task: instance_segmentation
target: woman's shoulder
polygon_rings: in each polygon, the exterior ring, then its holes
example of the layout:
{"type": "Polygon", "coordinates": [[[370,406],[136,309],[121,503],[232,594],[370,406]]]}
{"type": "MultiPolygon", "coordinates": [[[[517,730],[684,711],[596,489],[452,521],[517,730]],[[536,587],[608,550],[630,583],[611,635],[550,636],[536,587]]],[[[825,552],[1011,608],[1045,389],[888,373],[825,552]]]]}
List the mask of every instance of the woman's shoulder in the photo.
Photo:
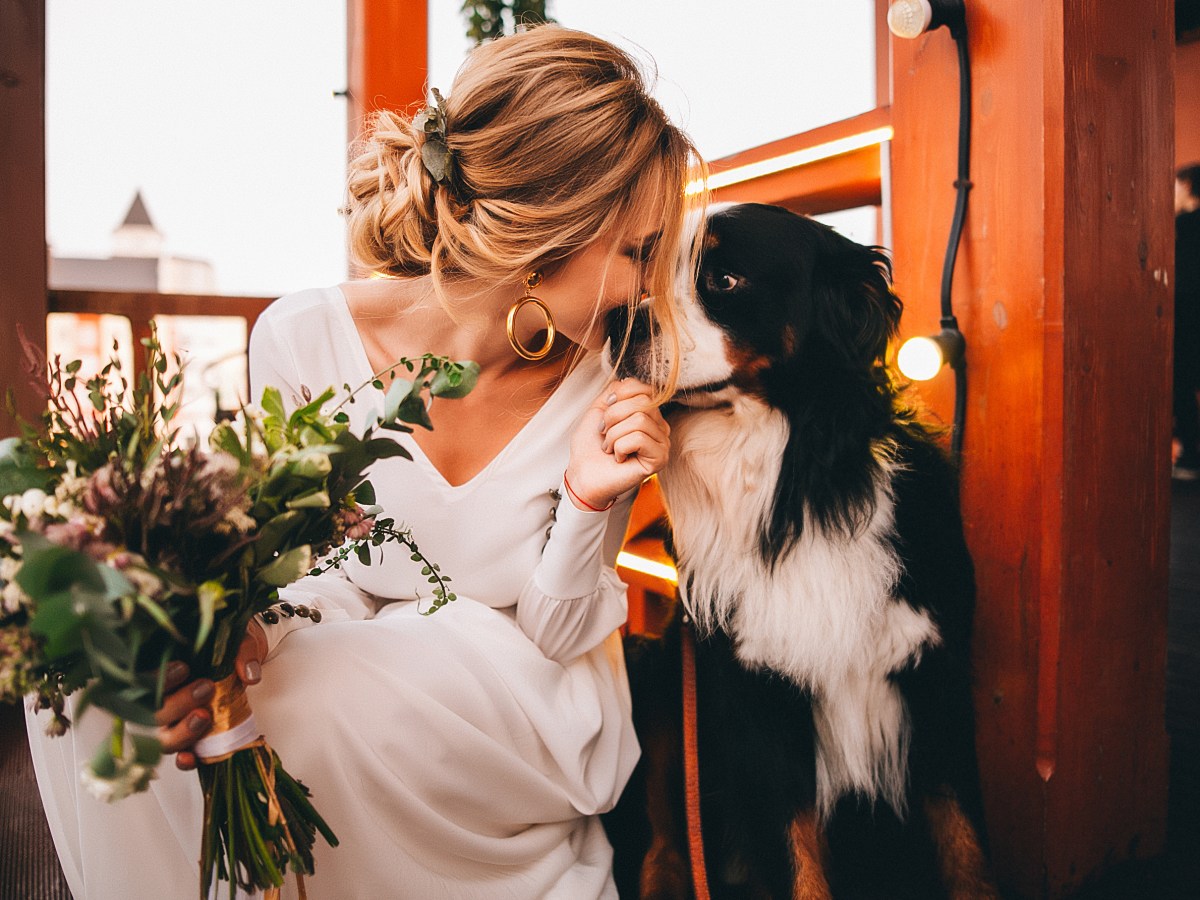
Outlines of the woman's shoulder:
{"type": "Polygon", "coordinates": [[[319,327],[322,321],[331,321],[340,314],[345,305],[345,300],[338,285],[300,290],[287,294],[272,302],[258,317],[255,328],[283,332],[295,329],[309,330],[315,326],[319,327]]]}

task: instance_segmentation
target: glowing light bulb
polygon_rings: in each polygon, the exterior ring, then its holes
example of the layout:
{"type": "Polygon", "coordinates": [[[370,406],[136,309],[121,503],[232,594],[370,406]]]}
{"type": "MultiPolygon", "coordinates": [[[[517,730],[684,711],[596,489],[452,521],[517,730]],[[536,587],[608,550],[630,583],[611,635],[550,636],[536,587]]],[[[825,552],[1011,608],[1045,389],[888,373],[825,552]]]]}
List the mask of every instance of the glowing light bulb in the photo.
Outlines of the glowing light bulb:
{"type": "Polygon", "coordinates": [[[936,339],[929,337],[914,337],[905,342],[901,347],[897,356],[897,364],[903,374],[908,378],[915,381],[926,381],[936,376],[945,362],[941,346],[936,339]]]}
{"type": "Polygon", "coordinates": [[[910,39],[915,38],[929,28],[933,17],[933,10],[929,0],[897,0],[889,7],[887,18],[889,29],[898,37],[910,39]]]}

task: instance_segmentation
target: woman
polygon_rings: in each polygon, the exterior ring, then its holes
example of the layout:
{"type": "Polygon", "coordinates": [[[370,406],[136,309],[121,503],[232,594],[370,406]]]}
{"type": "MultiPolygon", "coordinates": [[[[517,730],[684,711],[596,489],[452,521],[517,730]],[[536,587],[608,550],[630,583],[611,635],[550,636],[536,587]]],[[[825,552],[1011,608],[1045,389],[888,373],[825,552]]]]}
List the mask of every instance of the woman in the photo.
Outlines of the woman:
{"type": "MultiPolygon", "coordinates": [[[[402,437],[415,460],[388,460],[371,471],[380,504],[411,527],[424,553],[452,577],[458,601],[424,619],[429,586],[402,550],[297,584],[282,599],[321,610],[320,624],[297,616],[252,632],[238,659],[259,723],[290,771],[305,781],[342,845],[333,851],[319,844],[309,897],[595,898],[613,896],[610,849],[597,816],[615,802],[638,756],[616,628],[626,617],[625,592],[612,567],[635,488],[666,461],[670,441],[652,389],[633,380],[611,382],[599,364],[606,310],[653,295],[661,329],[671,341],[676,261],[695,249],[684,246],[685,186],[695,151],[652,99],[635,62],[614,46],[586,34],[547,25],[479,47],[460,71],[448,100],[413,121],[384,112],[350,168],[351,249],[366,269],[392,276],[290,295],[264,313],[249,342],[253,396],[270,383],[294,398],[306,387],[363,383],[401,357],[432,351],[481,364],[479,384],[467,398],[433,405],[434,432],[402,437]]],[[[189,896],[194,891],[200,810],[194,775],[165,771],[151,793],[102,809],[74,796],[75,747],[92,747],[86,718],[79,733],[57,745],[31,737],[43,795],[67,875],[78,898],[189,896]]],[[[164,745],[184,768],[195,764],[190,747],[209,727],[210,683],[199,680],[171,693],[160,716],[164,745]]],[[[351,406],[355,427],[364,427],[370,402],[351,406]]]]}

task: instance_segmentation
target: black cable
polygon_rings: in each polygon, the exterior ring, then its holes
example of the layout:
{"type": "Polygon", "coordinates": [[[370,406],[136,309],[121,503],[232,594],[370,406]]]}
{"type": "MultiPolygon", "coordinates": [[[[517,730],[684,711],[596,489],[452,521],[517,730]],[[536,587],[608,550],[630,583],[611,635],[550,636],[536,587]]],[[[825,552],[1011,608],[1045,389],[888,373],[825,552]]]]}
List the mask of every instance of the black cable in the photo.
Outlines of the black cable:
{"type": "MultiPolygon", "coordinates": [[[[941,288],[941,329],[955,333],[962,340],[952,306],[952,288],[954,269],[967,210],[969,193],[972,186],[970,178],[971,104],[971,83],[966,24],[964,16],[949,27],[958,50],[960,95],[959,102],[958,154],[956,186],[957,198],[943,269],[941,288]]],[[[964,350],[952,363],[955,379],[955,400],[951,442],[952,452],[956,459],[961,456],[966,409],[966,363],[964,350]]]]}

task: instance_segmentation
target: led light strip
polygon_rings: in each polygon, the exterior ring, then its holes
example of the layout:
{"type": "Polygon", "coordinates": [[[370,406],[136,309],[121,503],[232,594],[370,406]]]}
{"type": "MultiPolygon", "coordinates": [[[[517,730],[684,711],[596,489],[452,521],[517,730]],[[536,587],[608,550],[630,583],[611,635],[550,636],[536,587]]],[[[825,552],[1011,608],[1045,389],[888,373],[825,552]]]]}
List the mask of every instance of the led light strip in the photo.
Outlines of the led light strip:
{"type": "MultiPolygon", "coordinates": [[[[895,133],[891,126],[884,126],[865,132],[849,136],[716,173],[708,177],[707,184],[709,191],[813,163],[818,161],[891,141],[895,133]]],[[[690,195],[700,192],[704,186],[703,180],[695,180],[687,185],[686,193],[690,195]]]]}
{"type": "Polygon", "coordinates": [[[674,584],[678,584],[678,577],[676,569],[671,565],[654,561],[623,551],[618,554],[617,561],[618,566],[659,578],[674,584]]]}

